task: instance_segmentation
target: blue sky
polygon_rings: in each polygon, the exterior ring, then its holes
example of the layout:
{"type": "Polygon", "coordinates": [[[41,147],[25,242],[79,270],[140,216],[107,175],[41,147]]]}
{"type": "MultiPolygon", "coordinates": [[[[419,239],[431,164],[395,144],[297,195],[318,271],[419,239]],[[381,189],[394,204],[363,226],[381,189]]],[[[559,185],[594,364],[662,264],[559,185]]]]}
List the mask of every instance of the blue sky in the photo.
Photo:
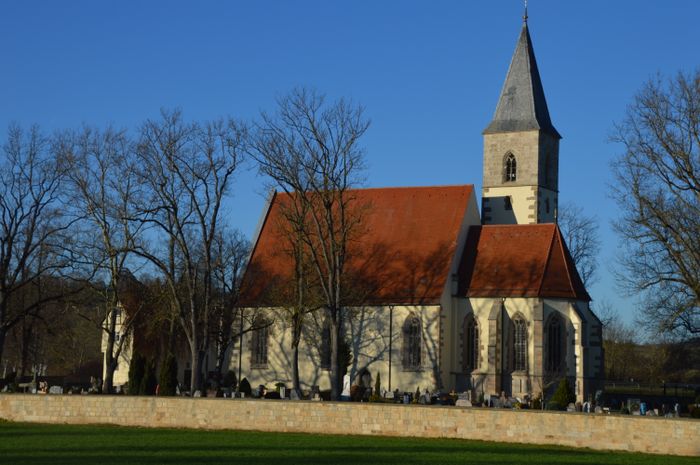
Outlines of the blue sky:
{"type": "MultiPolygon", "coordinates": [[[[157,117],[160,108],[181,107],[188,119],[210,119],[226,115],[246,119],[274,106],[275,97],[298,85],[314,87],[332,97],[350,97],[364,106],[373,123],[363,142],[368,154],[367,186],[433,185],[474,183],[480,192],[482,161],[482,131],[492,117],[521,25],[522,0],[479,2],[447,1],[259,1],[251,2],[109,1],[25,2],[4,2],[0,19],[0,136],[12,120],[23,125],[37,123],[48,131],[85,124],[133,128],[146,118],[157,117]]],[[[618,216],[617,206],[608,197],[609,161],[621,148],[607,142],[614,121],[622,119],[625,108],[644,81],[658,72],[669,75],[698,68],[697,19],[700,15],[700,2],[673,0],[663,2],[601,1],[574,2],[530,0],[529,25],[553,123],[563,136],[560,153],[560,202],[574,201],[600,220],[603,243],[598,283],[590,290],[595,301],[607,300],[619,307],[628,321],[633,318],[635,298],[619,296],[609,269],[618,251],[618,241],[609,224],[618,216]]],[[[264,183],[251,167],[239,174],[226,210],[231,223],[251,237],[263,207],[264,183]]]]}

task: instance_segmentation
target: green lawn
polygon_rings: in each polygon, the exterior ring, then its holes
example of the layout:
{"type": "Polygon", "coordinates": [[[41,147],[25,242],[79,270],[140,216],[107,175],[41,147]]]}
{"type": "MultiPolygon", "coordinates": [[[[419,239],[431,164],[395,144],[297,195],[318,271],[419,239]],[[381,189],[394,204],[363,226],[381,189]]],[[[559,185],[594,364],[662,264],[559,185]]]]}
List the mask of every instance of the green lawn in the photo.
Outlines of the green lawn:
{"type": "Polygon", "coordinates": [[[332,436],[252,432],[130,428],[109,426],[73,426],[0,422],[0,463],[13,465],[42,463],[79,465],[140,464],[183,464],[226,463],[278,465],[299,464],[432,464],[636,464],[700,464],[700,459],[624,453],[615,453],[548,446],[534,446],[459,440],[398,438],[358,436],[332,436]]]}

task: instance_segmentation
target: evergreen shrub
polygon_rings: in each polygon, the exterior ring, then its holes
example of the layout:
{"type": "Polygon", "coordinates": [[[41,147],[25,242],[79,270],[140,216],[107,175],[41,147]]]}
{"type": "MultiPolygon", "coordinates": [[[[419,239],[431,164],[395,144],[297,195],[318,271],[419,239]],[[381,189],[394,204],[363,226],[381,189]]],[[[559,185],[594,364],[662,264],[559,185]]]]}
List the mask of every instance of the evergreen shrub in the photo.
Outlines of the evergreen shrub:
{"type": "Polygon", "coordinates": [[[140,390],[146,369],[146,359],[139,353],[134,353],[131,359],[129,370],[128,393],[131,395],[139,395],[141,394],[140,390]]]}
{"type": "Polygon", "coordinates": [[[172,396],[176,395],[177,389],[177,362],[175,358],[171,353],[166,358],[160,372],[159,383],[159,395],[164,396],[172,396]]]}
{"type": "Polygon", "coordinates": [[[552,397],[550,402],[555,402],[561,406],[564,410],[570,403],[574,403],[576,399],[575,394],[567,378],[565,377],[561,379],[561,380],[556,391],[552,397]]]}
{"type": "Polygon", "coordinates": [[[239,392],[244,393],[246,397],[250,397],[252,394],[252,389],[250,384],[247,378],[243,378],[240,383],[239,390],[239,392]]]}

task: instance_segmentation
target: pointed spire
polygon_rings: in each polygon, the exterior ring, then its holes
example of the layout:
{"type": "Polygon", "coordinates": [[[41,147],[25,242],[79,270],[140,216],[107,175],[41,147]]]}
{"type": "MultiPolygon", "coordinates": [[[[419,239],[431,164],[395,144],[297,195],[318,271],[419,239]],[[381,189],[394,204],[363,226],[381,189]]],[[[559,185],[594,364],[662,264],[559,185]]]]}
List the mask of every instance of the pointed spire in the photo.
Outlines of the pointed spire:
{"type": "Polygon", "coordinates": [[[539,129],[561,139],[561,137],[551,122],[530,36],[527,23],[527,6],[526,4],[522,28],[493,119],[483,133],[488,134],[522,131],[539,129]]]}

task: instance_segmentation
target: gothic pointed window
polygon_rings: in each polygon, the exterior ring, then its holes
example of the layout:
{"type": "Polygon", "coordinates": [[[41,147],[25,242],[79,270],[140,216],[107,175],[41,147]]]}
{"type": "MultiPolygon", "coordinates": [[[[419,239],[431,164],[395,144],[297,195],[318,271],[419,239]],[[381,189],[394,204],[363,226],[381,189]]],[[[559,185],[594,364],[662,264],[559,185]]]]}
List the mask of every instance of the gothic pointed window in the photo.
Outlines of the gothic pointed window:
{"type": "Polygon", "coordinates": [[[268,346],[270,322],[263,317],[258,317],[254,320],[251,341],[251,367],[263,368],[267,366],[268,362],[268,346]]]}
{"type": "Polygon", "coordinates": [[[504,174],[505,182],[512,182],[516,181],[516,173],[517,165],[515,156],[511,153],[508,153],[505,159],[505,167],[504,174]]]}
{"type": "Polygon", "coordinates": [[[527,325],[525,321],[522,317],[518,316],[513,319],[513,367],[514,371],[527,371],[527,356],[528,342],[527,325]]]}
{"type": "Polygon", "coordinates": [[[463,337],[463,372],[468,373],[479,368],[479,331],[478,324],[473,315],[468,315],[465,319],[463,337]]]}
{"type": "Polygon", "coordinates": [[[563,323],[560,317],[555,314],[549,320],[545,328],[545,345],[546,361],[545,365],[548,372],[555,373],[559,373],[564,369],[565,351],[566,350],[563,323]]]}
{"type": "Polygon", "coordinates": [[[409,370],[415,370],[421,368],[421,322],[419,318],[413,314],[408,316],[403,326],[403,368],[409,370]]]}
{"type": "Polygon", "coordinates": [[[331,327],[329,319],[325,318],[323,323],[321,335],[321,341],[320,354],[321,358],[320,363],[322,369],[330,370],[331,366],[331,327]]]}

